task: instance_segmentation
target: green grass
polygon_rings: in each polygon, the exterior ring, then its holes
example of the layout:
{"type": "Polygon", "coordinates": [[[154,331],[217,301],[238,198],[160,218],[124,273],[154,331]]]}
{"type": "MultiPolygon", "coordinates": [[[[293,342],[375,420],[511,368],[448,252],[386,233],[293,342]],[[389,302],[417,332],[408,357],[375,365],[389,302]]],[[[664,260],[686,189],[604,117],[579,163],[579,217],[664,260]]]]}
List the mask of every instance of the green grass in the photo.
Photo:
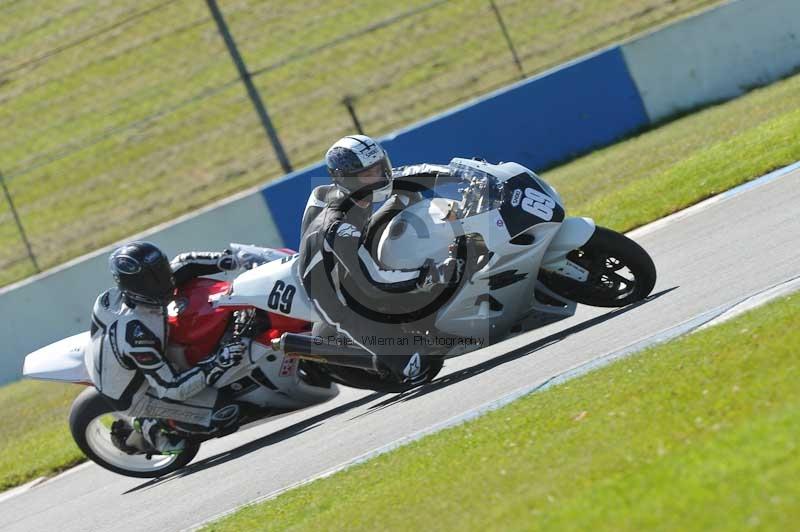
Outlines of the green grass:
{"type": "MultiPolygon", "coordinates": [[[[191,0],[150,0],[110,3],[99,0],[21,0],[0,4],[0,170],[5,176],[41,266],[46,268],[282,174],[203,1],[191,0]],[[114,30],[91,34],[130,18],[114,30]],[[60,53],[41,59],[46,53],[66,45],[60,53]],[[66,46],[87,37],[79,46],[66,46]]],[[[341,97],[353,94],[361,121],[369,134],[382,134],[518,79],[517,71],[487,0],[462,0],[441,3],[381,28],[374,25],[431,4],[429,0],[347,2],[343,0],[291,2],[220,2],[251,72],[264,71],[254,77],[295,168],[318,160],[332,141],[353,129],[341,97]]],[[[644,30],[713,5],[721,0],[584,0],[580,2],[553,2],[549,0],[497,0],[527,74],[532,74],[644,30]]],[[[0,203],[0,286],[33,274],[4,199],[0,203]]]]}
{"type": "Polygon", "coordinates": [[[0,473],[0,491],[26,482],[40,476],[47,476],[85,460],[82,454],[72,439],[67,424],[70,405],[83,388],[75,385],[28,381],[23,381],[0,387],[0,473]]]}
{"type": "Polygon", "coordinates": [[[249,507],[204,529],[218,531],[259,530],[646,530],[795,530],[800,516],[800,358],[800,295],[794,295],[714,328],[665,344],[541,393],[535,394],[462,426],[439,433],[325,479],[291,491],[271,501],[249,507]]]}

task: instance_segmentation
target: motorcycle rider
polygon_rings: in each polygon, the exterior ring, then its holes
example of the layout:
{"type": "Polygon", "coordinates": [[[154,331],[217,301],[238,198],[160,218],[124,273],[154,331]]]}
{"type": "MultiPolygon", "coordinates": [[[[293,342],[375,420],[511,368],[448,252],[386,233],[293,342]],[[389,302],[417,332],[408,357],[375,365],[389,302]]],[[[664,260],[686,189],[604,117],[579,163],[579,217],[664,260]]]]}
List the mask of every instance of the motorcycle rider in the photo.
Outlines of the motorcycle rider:
{"type": "Polygon", "coordinates": [[[374,140],[364,135],[351,135],[338,140],[326,153],[326,161],[333,183],[316,187],[309,196],[301,223],[301,235],[305,233],[308,225],[328,204],[328,195],[337,190],[348,190],[343,182],[348,176],[334,176],[331,164],[338,164],[344,172],[348,165],[352,167],[351,171],[366,171],[355,150],[373,164],[377,154],[383,154],[385,159],[381,166],[386,176],[384,180],[371,187],[358,186],[361,194],[371,192],[366,188],[373,188],[371,201],[374,205],[386,201],[371,217],[372,225],[379,219],[383,226],[395,213],[421,198],[425,191],[433,189],[436,180],[450,175],[449,166],[427,163],[392,168],[387,152],[374,140]],[[360,150],[366,145],[376,145],[378,151],[372,155],[367,154],[360,150]]]}
{"type": "Polygon", "coordinates": [[[237,259],[231,253],[196,252],[179,255],[171,264],[165,254],[151,242],[134,241],[121,246],[110,255],[109,262],[115,285],[97,298],[93,308],[91,334],[93,379],[99,391],[123,410],[140,401],[149,401],[149,411],[158,408],[171,414],[161,417],[144,416],[135,418],[133,430],[123,421],[117,421],[112,428],[112,438],[119,448],[130,453],[142,452],[166,454],[177,454],[184,448],[185,441],[174,431],[177,419],[183,422],[185,428],[207,431],[235,428],[239,415],[238,405],[225,399],[213,386],[223,374],[238,364],[246,347],[240,340],[233,339],[221,346],[216,353],[192,368],[180,372],[167,355],[168,344],[167,306],[173,298],[175,286],[199,275],[208,275],[238,268],[237,259]]]}
{"type": "Polygon", "coordinates": [[[317,187],[311,194],[303,217],[300,256],[300,273],[303,285],[324,322],[373,355],[374,368],[401,383],[412,385],[434,378],[429,358],[421,351],[405,326],[383,314],[395,306],[399,296],[429,293],[437,287],[452,286],[459,283],[463,261],[450,257],[437,265],[430,259],[418,270],[387,270],[375,260],[378,234],[391,217],[431,188],[436,178],[448,175],[448,167],[424,164],[393,170],[387,153],[375,140],[363,135],[350,135],[339,140],[326,152],[326,163],[333,184],[317,187]],[[373,216],[371,204],[387,199],[392,192],[396,192],[373,216]]]}

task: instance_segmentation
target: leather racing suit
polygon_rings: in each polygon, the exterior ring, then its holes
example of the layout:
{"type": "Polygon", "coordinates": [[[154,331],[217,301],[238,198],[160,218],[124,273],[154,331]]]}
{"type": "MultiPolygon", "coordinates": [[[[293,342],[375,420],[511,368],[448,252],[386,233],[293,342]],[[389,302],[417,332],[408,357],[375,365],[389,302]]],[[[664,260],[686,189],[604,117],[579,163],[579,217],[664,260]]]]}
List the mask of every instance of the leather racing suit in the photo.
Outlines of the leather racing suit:
{"type": "Polygon", "coordinates": [[[318,186],[311,194],[303,217],[300,256],[300,274],[305,288],[321,318],[339,334],[371,353],[377,371],[388,371],[397,381],[412,383],[424,381],[435,376],[427,374],[431,362],[419,342],[419,333],[431,330],[431,325],[427,319],[434,315],[439,306],[424,303],[435,302],[440,287],[425,286],[426,269],[400,270],[384,268],[375,258],[379,238],[386,224],[409,204],[420,199],[425,190],[432,189],[436,178],[449,176],[448,166],[423,164],[393,169],[393,195],[373,215],[371,206],[361,207],[336,185],[318,186]]]}
{"type": "MultiPolygon", "coordinates": [[[[167,307],[138,304],[130,300],[118,288],[113,287],[99,296],[94,304],[91,327],[91,347],[87,362],[93,382],[99,391],[114,402],[115,408],[129,411],[130,415],[136,417],[166,419],[181,423],[186,430],[213,430],[234,425],[239,415],[238,405],[226,399],[213,386],[214,382],[238,361],[230,360],[228,367],[214,359],[194,367],[179,369],[177,362],[169,357],[167,307]]],[[[190,252],[178,256],[170,263],[177,286],[199,275],[209,275],[235,269],[238,265],[229,253],[207,252],[190,252]]]]}

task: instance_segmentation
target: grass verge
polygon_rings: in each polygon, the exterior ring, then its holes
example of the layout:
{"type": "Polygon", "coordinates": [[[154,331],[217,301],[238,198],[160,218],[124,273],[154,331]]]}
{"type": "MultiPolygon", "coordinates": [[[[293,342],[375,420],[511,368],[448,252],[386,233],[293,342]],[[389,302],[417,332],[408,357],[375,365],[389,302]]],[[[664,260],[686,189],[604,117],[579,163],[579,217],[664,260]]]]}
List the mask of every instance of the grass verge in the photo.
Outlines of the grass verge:
{"type": "Polygon", "coordinates": [[[787,530],[795,527],[800,515],[800,394],[797,350],[800,345],[800,295],[794,295],[714,328],[662,345],[541,393],[530,396],[472,422],[429,437],[341,473],[291,491],[274,500],[246,508],[203,529],[217,531],[298,529],[305,530],[483,530],[487,529],[620,530],[662,529],[669,530],[746,529],[787,530]]]}
{"type": "MultiPolygon", "coordinates": [[[[743,97],[677,120],[543,174],[562,193],[570,213],[593,216],[599,223],[620,230],[626,230],[653,220],[800,158],[800,131],[800,74],[768,87],[754,91],[743,97]]],[[[18,484],[42,474],[59,470],[74,462],[77,450],[69,437],[65,420],[69,405],[77,392],[75,386],[62,390],[49,383],[23,382],[0,388],[0,426],[7,427],[0,436],[0,461],[0,489],[18,484]],[[30,419],[47,419],[47,423],[13,424],[20,412],[17,402],[34,394],[41,397],[49,410],[30,410],[30,419]],[[36,449],[38,460],[14,460],[16,449],[36,449]],[[44,431],[51,430],[52,437],[43,437],[44,431]]],[[[38,405],[32,403],[26,408],[39,409],[38,405]]]]}
{"type": "Polygon", "coordinates": [[[0,387],[0,484],[0,491],[21,484],[38,477],[50,475],[83,461],[84,457],[72,439],[67,424],[69,409],[73,400],[82,390],[82,386],[32,381],[21,381],[0,387]]]}

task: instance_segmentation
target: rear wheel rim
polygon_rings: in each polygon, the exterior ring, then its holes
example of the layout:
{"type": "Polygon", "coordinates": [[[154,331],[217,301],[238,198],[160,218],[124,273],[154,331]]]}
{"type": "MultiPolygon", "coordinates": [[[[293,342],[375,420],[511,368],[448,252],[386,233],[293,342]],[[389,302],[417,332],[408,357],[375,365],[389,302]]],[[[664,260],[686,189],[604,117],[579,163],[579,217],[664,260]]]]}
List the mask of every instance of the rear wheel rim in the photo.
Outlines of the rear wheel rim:
{"type": "Polygon", "coordinates": [[[111,440],[111,423],[116,420],[121,419],[130,425],[132,418],[111,414],[101,414],[86,425],[85,434],[86,441],[91,450],[101,459],[112,466],[129,471],[143,473],[161,470],[169,467],[178,459],[179,455],[154,455],[149,459],[143,454],[130,455],[117,448],[111,440]]]}

